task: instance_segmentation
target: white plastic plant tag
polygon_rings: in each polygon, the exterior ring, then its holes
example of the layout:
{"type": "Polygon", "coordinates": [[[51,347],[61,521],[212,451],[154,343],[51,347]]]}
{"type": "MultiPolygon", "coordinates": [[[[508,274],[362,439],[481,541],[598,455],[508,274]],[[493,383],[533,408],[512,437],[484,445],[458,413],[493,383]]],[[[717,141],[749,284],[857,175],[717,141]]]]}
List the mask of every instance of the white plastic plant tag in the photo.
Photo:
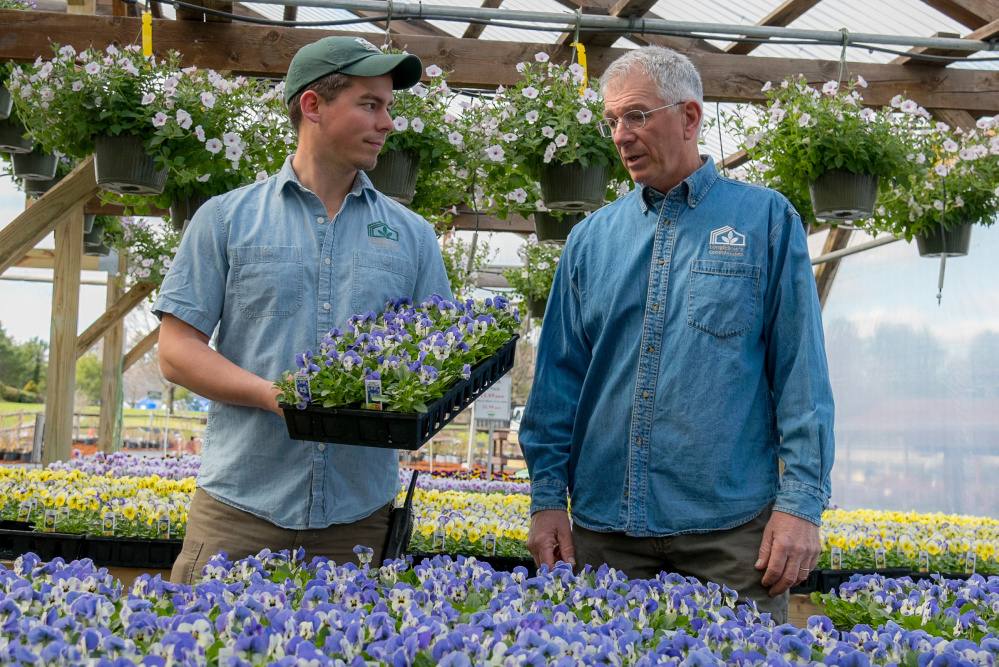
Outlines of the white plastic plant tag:
{"type": "Polygon", "coordinates": [[[376,410],[382,410],[382,404],[384,400],[382,392],[382,383],[380,379],[364,379],[365,393],[365,401],[367,409],[376,410]]]}
{"type": "Polygon", "coordinates": [[[830,557],[831,569],[838,570],[842,568],[842,551],[840,547],[833,547],[830,553],[830,557]]]}
{"type": "Polygon", "coordinates": [[[957,565],[957,570],[960,572],[965,570],[966,553],[958,554],[957,565]]]}
{"type": "Polygon", "coordinates": [[[307,398],[310,403],[312,399],[310,379],[308,375],[302,372],[300,372],[295,374],[295,391],[302,397],[307,398]]]}
{"type": "Polygon", "coordinates": [[[432,547],[433,551],[438,552],[443,551],[444,549],[446,535],[445,530],[439,529],[434,531],[433,538],[432,547]]]}
{"type": "Polygon", "coordinates": [[[32,506],[30,501],[24,499],[19,505],[17,519],[19,521],[28,521],[32,506]]]}
{"type": "Polygon", "coordinates": [[[884,547],[879,547],[874,550],[875,562],[875,568],[879,570],[886,569],[886,552],[884,547]]]}
{"type": "Polygon", "coordinates": [[[968,551],[965,557],[964,574],[974,574],[976,569],[977,554],[973,551],[968,551]]]}
{"type": "Polygon", "coordinates": [[[930,568],[930,564],[929,553],[925,550],[919,552],[919,572],[929,572],[930,568]]]}
{"type": "Polygon", "coordinates": [[[104,511],[102,515],[102,532],[104,536],[114,536],[116,524],[116,515],[114,511],[109,509],[104,511]]]}
{"type": "Polygon", "coordinates": [[[489,555],[495,555],[497,538],[495,534],[490,533],[485,535],[483,539],[483,543],[484,549],[489,555]]]}
{"type": "Polygon", "coordinates": [[[53,509],[47,509],[44,514],[44,532],[48,532],[50,533],[55,532],[57,516],[57,511],[53,509]]]}
{"type": "Polygon", "coordinates": [[[157,533],[159,539],[170,539],[170,519],[169,515],[161,515],[158,517],[157,524],[157,533]]]}

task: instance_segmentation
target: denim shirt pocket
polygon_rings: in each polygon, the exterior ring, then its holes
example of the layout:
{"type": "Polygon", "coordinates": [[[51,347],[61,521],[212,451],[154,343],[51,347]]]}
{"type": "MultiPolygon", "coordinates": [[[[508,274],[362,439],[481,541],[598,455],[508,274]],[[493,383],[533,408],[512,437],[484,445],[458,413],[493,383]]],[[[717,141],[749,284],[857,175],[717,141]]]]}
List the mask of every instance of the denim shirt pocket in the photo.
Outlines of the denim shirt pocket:
{"type": "Polygon", "coordinates": [[[691,267],[687,320],[688,325],[719,338],[726,338],[746,333],[752,329],[755,317],[760,267],[755,265],[711,260],[693,260],[691,267]]]}
{"type": "Polygon", "coordinates": [[[290,316],[299,310],[303,302],[304,274],[301,248],[292,246],[250,246],[232,248],[232,259],[238,303],[241,312],[246,318],[285,317],[290,316]]]}
{"type": "Polygon", "coordinates": [[[353,273],[352,280],[353,286],[351,307],[354,314],[361,314],[369,310],[380,310],[389,300],[404,297],[412,298],[416,281],[415,268],[411,261],[404,257],[393,254],[355,250],[353,260],[353,273]]]}

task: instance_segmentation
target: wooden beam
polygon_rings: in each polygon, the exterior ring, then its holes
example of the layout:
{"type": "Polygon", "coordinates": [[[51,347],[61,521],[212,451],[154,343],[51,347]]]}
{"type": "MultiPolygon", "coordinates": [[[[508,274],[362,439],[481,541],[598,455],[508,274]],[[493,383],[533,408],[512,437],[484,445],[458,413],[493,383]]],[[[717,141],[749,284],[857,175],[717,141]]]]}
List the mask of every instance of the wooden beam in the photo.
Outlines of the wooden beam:
{"type": "Polygon", "coordinates": [[[946,123],[953,128],[960,128],[966,131],[976,129],[976,119],[970,114],[965,111],[940,109],[929,109],[930,113],[938,120],[946,123]]]}
{"type": "MultiPolygon", "coordinates": [[[[168,48],[183,52],[182,64],[252,75],[281,76],[299,47],[331,34],[357,35],[378,41],[383,35],[234,24],[206,26],[202,24],[160,21],[154,26],[156,55],[163,56],[168,48]]],[[[864,100],[871,105],[886,105],[894,95],[902,92],[929,108],[963,109],[973,113],[995,113],[995,100],[999,92],[999,71],[973,70],[850,62],[851,75],[862,75],[869,83],[864,100]]],[[[39,56],[50,57],[49,40],[82,48],[90,44],[103,50],[109,43],[130,44],[140,29],[140,19],[68,15],[0,9],[0,25],[7,25],[7,37],[0,41],[0,60],[32,61],[39,56]]],[[[547,51],[557,62],[567,62],[571,56],[569,47],[515,42],[500,42],[417,36],[407,38],[408,50],[452,73],[448,80],[451,86],[492,88],[498,85],[512,85],[520,78],[513,64],[530,59],[539,51],[547,51]]],[[[691,50],[687,54],[702,73],[706,101],[751,102],[765,101],[762,84],[802,73],[813,82],[836,78],[839,64],[835,61],[742,56],[691,50]]],[[[595,47],[588,49],[588,65],[593,76],[599,76],[610,62],[626,52],[622,49],[595,47]]]]}
{"type": "MultiPolygon", "coordinates": [[[[999,18],[976,30],[963,39],[974,41],[988,41],[999,37],[999,18]]],[[[965,51],[917,47],[910,49],[909,53],[950,57],[951,58],[967,58],[970,54],[965,51]]],[[[907,56],[901,56],[891,61],[891,64],[911,65],[918,64],[929,66],[943,67],[948,63],[923,60],[907,56]]],[[[953,33],[935,33],[933,37],[960,37],[953,33]]]]}
{"type": "MultiPolygon", "coordinates": [[[[820,307],[824,307],[839,265],[840,259],[835,259],[815,266],[815,279],[820,302],[820,307]]],[[[837,228],[830,230],[822,251],[823,255],[847,247],[851,235],[853,230],[841,229],[837,228]]]]}
{"type": "MultiPolygon", "coordinates": [[[[119,393],[121,382],[120,368],[123,354],[124,332],[123,322],[120,318],[105,334],[103,346],[98,441],[98,450],[109,453],[119,450],[120,432],[116,433],[118,425],[118,414],[121,407],[119,403],[119,393]]],[[[121,281],[127,270],[127,253],[119,252],[118,276],[108,276],[106,306],[110,310],[122,296],[123,292],[121,281]]]]}
{"type": "MultiPolygon", "coordinates": [[[[6,227],[0,230],[0,273],[4,272],[27,254],[71,212],[80,214],[80,224],[82,233],[83,204],[99,191],[96,181],[92,157],[86,159],[72,172],[37,200],[6,227]]],[[[4,23],[7,10],[0,10],[0,24],[4,23]]],[[[55,14],[51,16],[61,16],[65,20],[69,16],[55,14]]],[[[92,19],[96,17],[81,17],[74,18],[92,19]]],[[[32,12],[18,12],[28,14],[32,12]]]]}
{"type": "Polygon", "coordinates": [[[46,419],[42,463],[46,466],[57,460],[69,461],[72,453],[72,436],[77,355],[75,346],[79,305],[79,287],[83,232],[83,218],[82,205],[74,210],[63,214],[55,226],[55,255],[56,261],[51,312],[50,345],[46,399],[46,419]]]}
{"type": "Polygon", "coordinates": [[[956,21],[974,30],[980,28],[986,24],[999,18],[999,4],[994,0],[921,0],[926,4],[956,21]]]}
{"type": "Polygon", "coordinates": [[[118,299],[86,330],[80,335],[76,342],[76,358],[81,357],[109,330],[156,288],[155,284],[148,282],[138,282],[129,289],[122,297],[118,299]]]}
{"type": "MultiPolygon", "coordinates": [[[[13,264],[13,268],[36,268],[51,269],[55,268],[55,249],[43,249],[35,248],[30,251],[22,258],[13,264]]],[[[99,270],[99,258],[90,256],[82,256],[81,270],[86,270],[95,271],[99,270]]]]}
{"type": "Polygon", "coordinates": [[[748,162],[749,161],[747,153],[745,150],[740,150],[728,156],[724,157],[722,164],[716,165],[719,169],[723,167],[725,168],[732,169],[736,168],[748,162]]]}
{"type": "MultiPolygon", "coordinates": [[[[417,35],[436,37],[449,37],[452,35],[423,19],[414,19],[411,21],[405,19],[397,20],[392,19],[390,27],[390,34],[404,36],[417,35]]],[[[367,18],[386,15],[386,12],[351,11],[357,16],[367,18]]],[[[386,21],[377,21],[372,24],[384,29],[386,21]]],[[[404,43],[401,47],[405,48],[404,43]]]]}
{"type": "Polygon", "coordinates": [[[298,10],[298,6],[289,5],[284,6],[283,20],[288,21],[297,21],[298,10]]]}
{"type": "MultiPolygon", "coordinates": [[[[475,23],[476,24],[469,24],[463,36],[464,39],[476,39],[480,37],[487,25],[475,23]]],[[[483,0],[481,7],[484,8],[499,8],[501,5],[503,0],[483,0]]]]}
{"type": "MultiPolygon", "coordinates": [[[[758,26],[786,27],[822,0],[786,0],[756,24],[758,26]]],[[[741,42],[733,42],[723,49],[726,53],[744,55],[749,53],[761,45],[757,43],[741,42]]]]}
{"type": "MultiPolygon", "coordinates": [[[[619,16],[626,19],[634,15],[637,20],[636,32],[626,38],[639,45],[655,45],[667,47],[688,55],[694,51],[713,53],[721,53],[721,49],[704,40],[685,37],[641,34],[641,19],[655,20],[662,17],[652,12],[628,11],[627,0],[585,0],[556,0],[561,4],[573,10],[580,9],[586,14],[598,14],[619,16]],[[620,7],[619,11],[623,13],[614,13],[615,7],[620,7]]],[[[580,41],[589,47],[610,47],[626,35],[618,33],[587,33],[580,36],[580,41]]],[[[557,40],[558,44],[570,44],[574,36],[572,33],[565,33],[557,40]]],[[[653,3],[642,3],[636,0],[634,5],[636,10],[653,3]]]]}
{"type": "Polygon", "coordinates": [[[126,371],[154,347],[157,343],[160,330],[160,326],[157,327],[151,331],[130,350],[125,356],[123,362],[123,372],[126,371]]]}
{"type": "MultiPolygon", "coordinates": [[[[535,231],[533,222],[519,215],[514,214],[504,220],[490,215],[480,214],[479,219],[478,231],[485,232],[500,232],[529,233],[535,231]]],[[[471,231],[476,231],[476,219],[474,214],[467,205],[463,204],[458,207],[459,214],[452,219],[452,225],[456,230],[471,231]]]]}

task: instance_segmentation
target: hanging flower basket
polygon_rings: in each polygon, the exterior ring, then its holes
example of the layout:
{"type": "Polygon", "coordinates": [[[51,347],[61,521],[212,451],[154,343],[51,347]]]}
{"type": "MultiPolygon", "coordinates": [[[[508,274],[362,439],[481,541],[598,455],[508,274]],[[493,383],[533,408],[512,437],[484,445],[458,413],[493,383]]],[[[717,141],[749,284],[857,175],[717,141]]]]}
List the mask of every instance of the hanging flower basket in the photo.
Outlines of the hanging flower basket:
{"type": "Polygon", "coordinates": [[[168,174],[168,169],[156,170],[154,157],[146,154],[141,137],[134,135],[100,135],[95,138],[95,167],[97,183],[102,189],[121,194],[142,195],[155,195],[163,192],[168,174]]]}
{"type": "Polygon", "coordinates": [[[109,256],[111,248],[106,243],[102,242],[101,244],[94,246],[84,246],[83,253],[84,256],[96,256],[98,257],[109,256]]]}
{"type": "Polygon", "coordinates": [[[945,252],[948,257],[965,256],[969,253],[972,229],[973,225],[965,223],[956,225],[941,234],[939,230],[932,234],[922,233],[915,234],[920,257],[938,258],[945,252]]]}
{"type": "Polygon", "coordinates": [[[36,179],[22,179],[22,188],[26,195],[34,197],[39,197],[44,194],[58,183],[63,178],[58,176],[53,178],[40,180],[36,179]]]}
{"type": "Polygon", "coordinates": [[[199,208],[211,198],[211,196],[205,195],[190,195],[188,196],[175,198],[170,207],[170,218],[171,224],[176,231],[181,232],[185,230],[188,223],[199,208]]]}
{"type": "Polygon", "coordinates": [[[582,211],[596,210],[603,204],[610,176],[610,165],[593,165],[585,168],[579,163],[573,162],[564,164],[551,163],[544,166],[540,173],[541,192],[546,207],[553,210],[582,211]]]}
{"type": "Polygon", "coordinates": [[[404,205],[409,205],[415,195],[416,184],[419,173],[420,157],[408,150],[393,150],[380,155],[376,167],[367,174],[373,185],[376,189],[392,199],[404,205]]]}
{"type": "Polygon", "coordinates": [[[33,147],[33,140],[29,137],[25,137],[26,130],[20,122],[13,118],[8,118],[4,120],[0,120],[0,152],[13,154],[26,153],[30,152],[33,147]]]}
{"type": "Polygon", "coordinates": [[[84,248],[92,247],[96,247],[104,243],[104,224],[91,222],[90,228],[86,230],[86,219],[83,241],[84,248]]]}
{"type": "Polygon", "coordinates": [[[565,213],[559,218],[555,213],[538,211],[533,214],[536,233],[539,241],[549,241],[564,242],[572,228],[585,217],[585,213],[565,213]]]}
{"type": "Polygon", "coordinates": [[[866,219],[873,215],[877,198],[879,175],[857,174],[841,169],[833,169],[825,172],[817,179],[809,182],[809,190],[815,217],[820,220],[845,221],[866,219]]]}
{"type": "Polygon", "coordinates": [[[13,103],[13,99],[8,89],[4,86],[0,86],[0,119],[5,119],[9,117],[11,113],[13,103]]]}
{"type": "Polygon", "coordinates": [[[528,310],[530,317],[534,318],[543,319],[547,304],[547,298],[528,298],[528,310]]]}
{"type": "Polygon", "coordinates": [[[12,155],[13,175],[18,178],[26,179],[45,180],[55,178],[58,161],[56,156],[37,148],[27,153],[20,153],[12,155]]]}

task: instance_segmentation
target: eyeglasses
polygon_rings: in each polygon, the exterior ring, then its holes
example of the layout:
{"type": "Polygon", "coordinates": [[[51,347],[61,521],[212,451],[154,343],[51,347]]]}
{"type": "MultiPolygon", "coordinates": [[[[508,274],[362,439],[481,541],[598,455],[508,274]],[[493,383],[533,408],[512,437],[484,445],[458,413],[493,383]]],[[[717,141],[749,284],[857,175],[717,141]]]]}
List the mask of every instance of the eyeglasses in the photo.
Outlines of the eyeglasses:
{"type": "Polygon", "coordinates": [[[598,122],[598,129],[602,137],[611,137],[618,124],[619,121],[623,123],[624,127],[629,130],[636,130],[646,126],[646,117],[653,112],[683,104],[683,102],[678,102],[646,111],[638,110],[628,111],[619,118],[612,118],[604,119],[598,122]]]}

